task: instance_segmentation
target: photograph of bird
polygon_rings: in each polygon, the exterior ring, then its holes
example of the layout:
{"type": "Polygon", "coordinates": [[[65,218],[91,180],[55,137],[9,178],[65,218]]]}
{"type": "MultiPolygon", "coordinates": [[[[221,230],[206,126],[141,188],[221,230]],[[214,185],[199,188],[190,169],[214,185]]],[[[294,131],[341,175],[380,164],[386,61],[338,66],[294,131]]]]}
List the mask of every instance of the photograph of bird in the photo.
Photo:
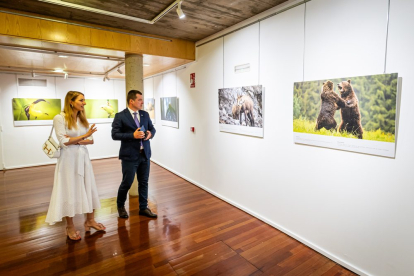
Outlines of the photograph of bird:
{"type": "Polygon", "coordinates": [[[115,111],[113,107],[110,103],[108,99],[106,105],[102,105],[101,108],[102,109],[107,113],[108,117],[109,118],[113,117],[115,113],[115,111]]]}
{"type": "Polygon", "coordinates": [[[50,103],[43,99],[38,99],[28,105],[22,106],[28,121],[32,116],[32,119],[37,119],[40,115],[44,115],[43,114],[47,115],[49,114],[41,110],[39,106],[36,106],[38,103],[43,102],[50,104],[50,103]]]}

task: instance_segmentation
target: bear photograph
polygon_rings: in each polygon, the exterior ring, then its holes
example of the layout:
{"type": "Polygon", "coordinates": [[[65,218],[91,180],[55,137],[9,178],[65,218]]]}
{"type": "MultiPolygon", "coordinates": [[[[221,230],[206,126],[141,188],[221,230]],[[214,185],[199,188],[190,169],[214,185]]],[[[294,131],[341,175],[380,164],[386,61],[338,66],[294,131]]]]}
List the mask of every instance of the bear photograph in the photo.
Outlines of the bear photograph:
{"type": "Polygon", "coordinates": [[[219,89],[218,93],[219,99],[218,106],[219,104],[219,123],[221,131],[243,134],[262,137],[263,127],[263,112],[262,108],[263,100],[263,96],[262,85],[257,86],[246,86],[240,87],[219,89]]]}
{"type": "Polygon", "coordinates": [[[374,141],[390,143],[395,143],[398,73],[386,74],[338,78],[294,83],[293,112],[293,129],[295,133],[302,133],[368,141],[374,141]]]}

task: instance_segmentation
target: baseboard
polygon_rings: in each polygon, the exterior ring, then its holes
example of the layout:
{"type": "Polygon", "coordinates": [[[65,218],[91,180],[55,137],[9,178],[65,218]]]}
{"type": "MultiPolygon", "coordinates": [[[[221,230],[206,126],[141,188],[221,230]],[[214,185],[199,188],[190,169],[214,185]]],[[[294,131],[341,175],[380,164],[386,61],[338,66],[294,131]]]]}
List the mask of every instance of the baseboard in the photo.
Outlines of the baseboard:
{"type": "Polygon", "coordinates": [[[155,160],[151,158],[151,161],[162,167],[183,179],[195,185],[216,197],[253,216],[254,217],[275,228],[309,247],[328,258],[335,262],[359,275],[364,276],[369,276],[369,274],[361,269],[347,262],[314,244],[310,242],[304,238],[285,228],[278,224],[246,208],[241,205],[236,203],[229,199],[216,193],[208,188],[193,180],[183,175],[155,160]]]}
{"type": "Polygon", "coordinates": [[[118,158],[120,156],[116,155],[109,155],[107,156],[94,157],[90,159],[92,160],[105,159],[112,158],[116,158],[114,157],[118,158]]]}
{"type": "MultiPolygon", "coordinates": [[[[19,169],[20,168],[34,167],[47,165],[51,165],[56,164],[57,160],[58,159],[48,162],[39,163],[33,164],[28,164],[13,166],[5,166],[3,170],[19,169]]],[[[111,158],[118,157],[118,155],[107,155],[109,156],[105,156],[95,157],[91,158],[91,160],[105,159],[111,158]]]]}
{"type": "Polygon", "coordinates": [[[56,161],[49,161],[51,162],[47,162],[32,164],[28,164],[13,166],[5,166],[4,169],[5,170],[17,169],[22,168],[34,167],[47,165],[51,165],[56,164],[56,161]]]}

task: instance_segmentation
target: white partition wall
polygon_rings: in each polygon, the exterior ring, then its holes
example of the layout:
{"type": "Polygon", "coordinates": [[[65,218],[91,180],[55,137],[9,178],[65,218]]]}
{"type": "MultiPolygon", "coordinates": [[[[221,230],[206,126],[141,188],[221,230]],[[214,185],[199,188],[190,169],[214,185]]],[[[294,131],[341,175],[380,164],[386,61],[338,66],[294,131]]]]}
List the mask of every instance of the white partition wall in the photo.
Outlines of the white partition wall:
{"type": "Polygon", "coordinates": [[[223,72],[224,79],[223,88],[257,85],[259,84],[259,38],[259,22],[237,32],[225,36],[223,46],[223,66],[224,74],[223,72]],[[247,71],[241,70],[242,72],[236,72],[236,67],[241,67],[239,66],[248,67],[247,71]]]}
{"type": "MultiPolygon", "coordinates": [[[[12,98],[53,98],[60,99],[63,106],[66,93],[71,90],[79,91],[85,94],[85,99],[118,99],[119,110],[125,109],[125,82],[122,80],[112,80],[104,83],[101,79],[76,78],[48,77],[39,76],[35,79],[47,79],[47,87],[18,86],[17,81],[18,77],[28,78],[32,78],[26,75],[6,74],[0,74],[0,112],[1,110],[0,124],[3,128],[2,139],[3,162],[6,169],[56,163],[56,159],[50,159],[42,152],[41,147],[44,142],[47,138],[51,129],[51,125],[45,126],[34,126],[16,127],[13,125],[12,98]]],[[[118,155],[119,147],[119,142],[111,139],[111,124],[109,123],[98,124],[98,130],[94,135],[94,145],[88,146],[89,153],[92,159],[100,158],[113,157],[118,155]]]]}
{"type": "Polygon", "coordinates": [[[148,79],[144,79],[143,84],[144,82],[144,100],[148,98],[154,98],[154,78],[150,78],[148,79]]]}
{"type": "MultiPolygon", "coordinates": [[[[414,265],[411,260],[414,255],[414,238],[411,233],[414,226],[414,185],[411,166],[414,162],[413,128],[411,127],[414,109],[408,106],[414,96],[411,92],[414,73],[414,34],[409,26],[414,26],[414,1],[391,0],[388,30],[388,0],[342,1],[312,0],[223,37],[214,40],[197,48],[197,62],[176,74],[176,81],[184,85],[177,91],[181,101],[180,130],[159,126],[153,142],[153,160],[215,195],[269,223],[360,275],[414,275],[414,265]],[[293,144],[293,82],[302,81],[395,72],[402,78],[401,101],[397,111],[399,115],[396,158],[388,158],[303,145],[293,144]],[[265,86],[265,129],[264,139],[220,132],[218,127],[217,92],[219,88],[253,84],[265,86]],[[234,75],[234,65],[251,63],[250,72],[234,75]],[[196,73],[196,90],[185,85],[190,73],[196,73]],[[196,125],[196,133],[190,137],[185,127],[196,125]]],[[[166,79],[159,76],[154,78],[156,99],[165,91],[166,79]]]]}
{"type": "Polygon", "coordinates": [[[371,75],[384,73],[384,67],[386,43],[387,27],[388,0],[337,0],[333,1],[327,0],[319,0],[306,3],[306,35],[304,61],[304,73],[305,77],[304,81],[313,80],[326,79],[338,77],[371,75]]]}

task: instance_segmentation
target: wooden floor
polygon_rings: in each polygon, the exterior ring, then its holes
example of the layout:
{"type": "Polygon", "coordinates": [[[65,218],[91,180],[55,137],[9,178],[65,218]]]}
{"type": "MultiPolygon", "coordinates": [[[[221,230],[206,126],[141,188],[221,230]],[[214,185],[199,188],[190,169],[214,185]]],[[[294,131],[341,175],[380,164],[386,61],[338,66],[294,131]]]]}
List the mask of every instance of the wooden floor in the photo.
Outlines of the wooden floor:
{"type": "Polygon", "coordinates": [[[54,165],[12,170],[0,173],[0,275],[198,275],[356,275],[279,231],[178,177],[155,164],[151,163],[150,188],[150,207],[160,215],[156,220],[138,216],[138,198],[130,198],[126,205],[130,213],[130,219],[119,219],[116,208],[116,192],[121,179],[121,164],[116,158],[92,161],[102,205],[102,209],[97,212],[98,221],[103,223],[108,228],[105,233],[85,233],[83,227],[84,215],[77,215],[74,220],[76,225],[81,232],[82,240],[77,242],[67,240],[64,233],[65,223],[58,223],[52,227],[44,223],[53,185],[54,165]]]}

